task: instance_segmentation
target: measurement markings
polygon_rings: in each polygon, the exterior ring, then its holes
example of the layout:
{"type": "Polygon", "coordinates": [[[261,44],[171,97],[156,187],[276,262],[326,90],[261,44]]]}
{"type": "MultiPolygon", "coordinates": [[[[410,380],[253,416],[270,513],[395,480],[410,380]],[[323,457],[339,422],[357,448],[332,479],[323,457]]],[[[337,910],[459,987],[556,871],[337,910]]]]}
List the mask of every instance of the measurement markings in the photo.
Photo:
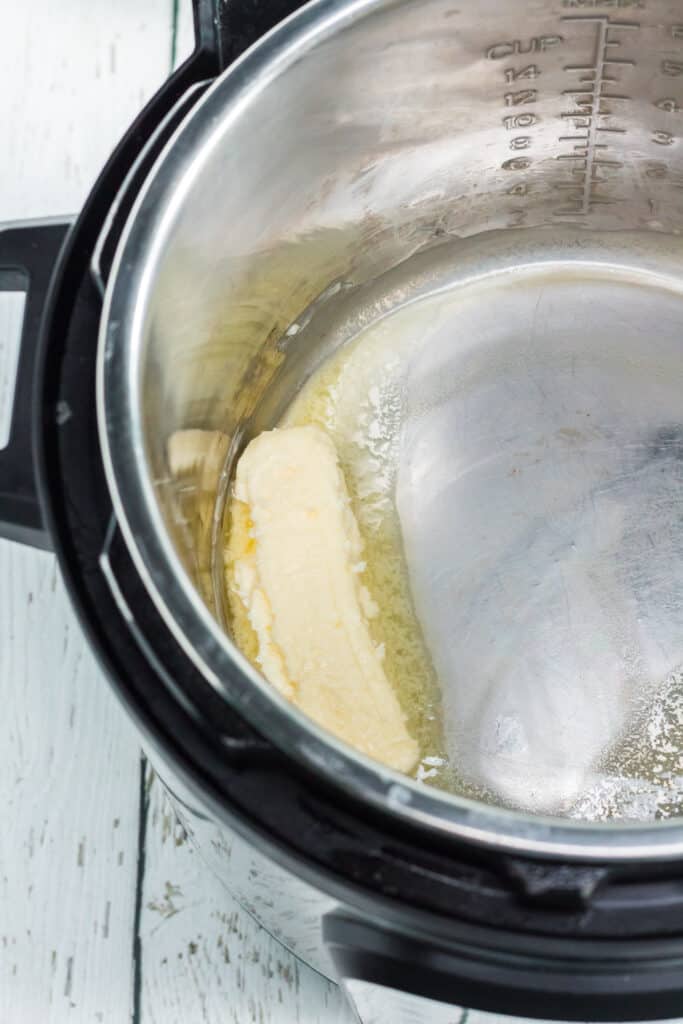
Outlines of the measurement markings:
{"type": "Polygon", "coordinates": [[[576,164],[571,173],[581,180],[564,187],[572,194],[568,199],[568,205],[556,211],[557,215],[588,214],[595,205],[609,205],[619,200],[601,195],[596,190],[606,179],[599,174],[602,168],[619,168],[624,165],[618,160],[604,158],[600,152],[610,147],[597,141],[601,135],[620,135],[626,132],[625,128],[603,123],[598,119],[610,116],[611,112],[604,102],[630,100],[629,95],[608,91],[609,86],[620,80],[607,72],[611,68],[631,68],[635,66],[635,60],[609,55],[613,49],[622,45],[621,40],[612,36],[613,30],[632,30],[640,27],[636,22],[612,21],[606,16],[563,17],[564,22],[579,22],[595,24],[594,54],[592,63],[568,64],[562,70],[579,76],[579,82],[587,84],[580,87],[563,90],[562,95],[574,97],[577,110],[562,112],[561,117],[571,122],[576,132],[558,137],[561,143],[573,143],[571,152],[559,154],[557,160],[572,161],[576,164]]]}

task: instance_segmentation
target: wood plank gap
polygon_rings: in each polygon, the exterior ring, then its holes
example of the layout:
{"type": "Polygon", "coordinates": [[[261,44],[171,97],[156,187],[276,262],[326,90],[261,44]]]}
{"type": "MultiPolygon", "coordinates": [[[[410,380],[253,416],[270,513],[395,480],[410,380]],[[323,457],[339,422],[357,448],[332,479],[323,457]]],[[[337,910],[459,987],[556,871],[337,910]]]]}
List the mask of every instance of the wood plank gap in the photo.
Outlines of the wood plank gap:
{"type": "MultiPolygon", "coordinates": [[[[141,1024],[142,956],[141,925],[146,858],[146,842],[150,796],[150,789],[148,781],[148,761],[141,751],[140,760],[138,835],[138,849],[133,927],[133,979],[132,1024],[141,1024]]],[[[150,782],[152,777],[150,769],[150,782]]]]}

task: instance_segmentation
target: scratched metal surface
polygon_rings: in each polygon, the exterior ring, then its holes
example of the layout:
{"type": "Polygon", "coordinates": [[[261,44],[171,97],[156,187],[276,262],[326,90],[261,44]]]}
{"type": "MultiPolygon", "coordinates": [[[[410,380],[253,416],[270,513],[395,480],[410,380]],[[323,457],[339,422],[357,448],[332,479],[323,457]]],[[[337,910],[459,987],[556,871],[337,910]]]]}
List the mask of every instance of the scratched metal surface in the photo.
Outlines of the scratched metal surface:
{"type": "MultiPolygon", "coordinates": [[[[0,802],[5,816],[0,836],[0,1021],[4,1024],[80,1022],[191,1024],[195,1021],[273,1024],[350,1024],[352,1018],[335,987],[301,964],[239,908],[202,867],[140,755],[137,737],[100,675],[72,614],[53,557],[0,541],[0,802]]],[[[0,151],[0,222],[77,211],[116,139],[176,61],[190,51],[192,29],[183,4],[167,0],[90,0],[35,0],[29,5],[0,0],[0,122],[5,130],[0,151]]],[[[6,369],[17,322],[16,301],[0,303],[0,382],[6,369]]]]}

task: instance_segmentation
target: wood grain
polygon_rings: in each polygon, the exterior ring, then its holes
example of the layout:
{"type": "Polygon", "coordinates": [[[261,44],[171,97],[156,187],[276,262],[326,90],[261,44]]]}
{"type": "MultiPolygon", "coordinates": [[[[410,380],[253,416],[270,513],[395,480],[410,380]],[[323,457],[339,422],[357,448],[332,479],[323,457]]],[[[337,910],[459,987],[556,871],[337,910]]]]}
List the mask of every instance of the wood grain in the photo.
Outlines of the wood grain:
{"type": "Polygon", "coordinates": [[[138,749],[136,739],[100,675],[67,602],[54,558],[5,543],[0,546],[0,747],[2,754],[0,801],[5,817],[0,839],[0,1015],[3,1022],[82,1020],[112,1022],[126,1020],[131,1004],[133,889],[136,862],[138,749]]]}
{"type": "Polygon", "coordinates": [[[0,39],[0,120],[4,132],[0,152],[0,221],[75,213],[80,209],[94,180],[122,133],[169,72],[173,0],[58,0],[33,0],[29,3],[3,3],[0,39]]]}

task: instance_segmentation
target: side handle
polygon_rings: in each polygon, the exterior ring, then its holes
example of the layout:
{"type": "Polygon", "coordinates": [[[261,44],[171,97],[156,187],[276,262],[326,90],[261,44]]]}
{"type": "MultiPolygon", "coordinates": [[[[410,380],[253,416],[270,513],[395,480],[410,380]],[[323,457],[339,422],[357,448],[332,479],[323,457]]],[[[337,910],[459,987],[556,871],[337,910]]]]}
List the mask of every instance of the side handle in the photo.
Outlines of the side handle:
{"type": "Polygon", "coordinates": [[[0,230],[0,292],[26,291],[26,295],[8,444],[0,453],[0,537],[46,549],[51,547],[49,536],[44,528],[35,475],[32,430],[34,394],[34,373],[41,322],[50,281],[71,221],[54,221],[48,223],[6,227],[0,230]]]}

